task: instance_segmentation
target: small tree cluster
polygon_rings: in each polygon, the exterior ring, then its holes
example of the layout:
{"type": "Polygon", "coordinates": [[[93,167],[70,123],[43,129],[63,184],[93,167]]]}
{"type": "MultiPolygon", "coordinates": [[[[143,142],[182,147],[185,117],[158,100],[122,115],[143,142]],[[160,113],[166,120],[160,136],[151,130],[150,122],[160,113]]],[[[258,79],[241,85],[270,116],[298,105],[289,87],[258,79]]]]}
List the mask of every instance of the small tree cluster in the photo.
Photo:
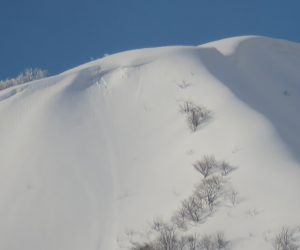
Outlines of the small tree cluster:
{"type": "Polygon", "coordinates": [[[220,162],[217,161],[214,156],[205,156],[201,159],[203,160],[198,161],[193,164],[194,168],[203,175],[204,179],[205,178],[210,175],[214,172],[221,171],[221,174],[224,176],[228,175],[228,174],[234,170],[234,166],[233,168],[231,165],[224,161],[220,162]]]}
{"type": "Polygon", "coordinates": [[[180,111],[185,114],[186,114],[187,118],[188,126],[189,124],[190,129],[194,132],[198,129],[201,124],[202,124],[210,118],[210,111],[208,110],[204,107],[198,106],[189,101],[185,101],[180,107],[180,111]]]}
{"type": "Polygon", "coordinates": [[[179,242],[179,249],[182,250],[186,250],[184,249],[191,250],[195,250],[199,249],[199,240],[197,235],[191,235],[187,236],[182,236],[179,242]]]}
{"type": "Polygon", "coordinates": [[[182,229],[186,229],[187,222],[193,222],[198,223],[200,222],[211,213],[214,208],[216,204],[217,199],[221,196],[222,192],[222,178],[219,176],[213,176],[203,180],[195,189],[193,193],[190,197],[183,201],[180,209],[176,212],[172,218],[172,220],[178,227],[182,229]]]}
{"type": "MultiPolygon", "coordinates": [[[[201,161],[197,161],[194,165],[195,169],[203,175],[204,179],[196,187],[192,195],[183,201],[180,209],[173,215],[172,220],[178,227],[185,230],[187,226],[187,222],[193,222],[198,223],[202,221],[212,212],[217,204],[217,200],[222,196],[227,193],[226,189],[223,185],[223,176],[229,174],[234,168],[229,164],[223,161],[218,163],[214,156],[204,156],[201,161]]],[[[238,201],[237,192],[231,189],[231,193],[227,194],[228,197],[233,205],[234,207],[238,201]]]]}
{"type": "MultiPolygon", "coordinates": [[[[181,207],[173,215],[169,224],[159,220],[154,221],[152,228],[152,232],[154,232],[154,237],[141,244],[136,243],[132,243],[134,247],[132,250],[220,250],[228,249],[228,241],[225,240],[223,233],[219,233],[211,235],[206,235],[199,237],[196,235],[181,235],[181,231],[187,231],[189,223],[198,223],[203,221],[212,213],[219,202],[227,193],[228,196],[228,187],[225,186],[226,182],[224,176],[229,174],[234,168],[229,164],[223,161],[219,163],[214,156],[206,156],[200,161],[193,165],[204,177],[195,188],[191,196],[182,201],[181,207]]],[[[237,202],[237,192],[232,189],[229,198],[234,206],[237,202]]],[[[185,109],[190,109],[187,105],[185,109]]]]}
{"type": "Polygon", "coordinates": [[[295,234],[294,230],[288,229],[290,228],[283,227],[279,233],[278,233],[273,241],[273,246],[274,250],[295,250],[299,249],[299,245],[296,244],[296,240],[294,234],[295,234]]]}
{"type": "Polygon", "coordinates": [[[40,79],[45,77],[48,76],[48,71],[37,68],[30,68],[25,70],[23,71],[25,72],[20,73],[17,77],[0,81],[0,90],[13,86],[40,79]]]}
{"type": "Polygon", "coordinates": [[[209,235],[205,235],[201,237],[197,235],[193,235],[185,236],[181,237],[178,246],[179,244],[179,250],[223,250],[227,248],[228,248],[229,243],[225,238],[223,233],[219,232],[218,233],[209,235]]]}
{"type": "Polygon", "coordinates": [[[192,195],[192,196],[182,202],[182,206],[180,210],[178,211],[177,218],[179,215],[179,219],[176,220],[179,222],[181,222],[183,226],[186,221],[200,222],[203,218],[206,212],[206,205],[204,199],[199,199],[196,195],[192,195]]]}
{"type": "Polygon", "coordinates": [[[213,250],[226,249],[228,245],[229,242],[225,240],[224,234],[221,232],[219,232],[214,235],[206,235],[201,238],[200,244],[200,248],[197,249],[209,250],[213,250]]]}
{"type": "Polygon", "coordinates": [[[176,248],[178,244],[178,239],[177,230],[175,226],[176,225],[166,223],[160,220],[155,220],[157,221],[154,221],[152,229],[156,232],[157,236],[156,240],[154,245],[156,250],[171,250],[176,249],[176,248]]]}
{"type": "Polygon", "coordinates": [[[195,194],[195,196],[199,199],[204,200],[205,204],[212,210],[214,206],[217,199],[221,193],[222,187],[222,181],[221,177],[217,176],[212,176],[212,177],[204,179],[202,183],[196,187],[195,194]]]}
{"type": "Polygon", "coordinates": [[[178,231],[175,225],[167,223],[159,219],[155,219],[151,227],[150,233],[153,234],[154,237],[147,242],[141,243],[143,244],[137,243],[132,243],[133,245],[132,250],[179,250],[178,245],[179,247],[179,240],[178,231]]]}
{"type": "Polygon", "coordinates": [[[223,233],[219,232],[215,234],[209,235],[205,235],[201,237],[197,235],[190,235],[180,236],[179,232],[174,225],[164,222],[160,220],[155,220],[152,226],[152,229],[155,235],[155,237],[147,243],[139,244],[136,243],[131,249],[134,250],[219,250],[223,250],[227,248],[229,242],[225,238],[223,233]]]}

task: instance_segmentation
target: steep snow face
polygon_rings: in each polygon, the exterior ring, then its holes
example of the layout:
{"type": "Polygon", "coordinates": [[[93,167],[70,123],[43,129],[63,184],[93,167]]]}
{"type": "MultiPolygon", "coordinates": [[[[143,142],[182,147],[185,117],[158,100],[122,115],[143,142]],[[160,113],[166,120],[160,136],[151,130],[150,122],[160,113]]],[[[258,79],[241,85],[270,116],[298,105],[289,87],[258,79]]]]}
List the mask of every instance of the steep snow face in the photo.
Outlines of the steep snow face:
{"type": "Polygon", "coordinates": [[[169,47],[131,51],[117,54],[86,64],[56,76],[0,91],[0,249],[11,250],[27,249],[60,250],[89,250],[130,249],[131,230],[142,232],[153,219],[160,216],[167,220],[180,208],[182,200],[191,195],[195,185],[204,179],[193,169],[193,163],[206,155],[213,155],[220,160],[225,160],[237,168],[227,178],[228,186],[238,192],[238,202],[233,206],[228,199],[222,198],[212,214],[199,224],[192,224],[188,229],[201,235],[222,231],[231,242],[230,249],[272,249],[272,239],[283,225],[295,228],[300,226],[300,201],[298,197],[300,173],[299,111],[300,105],[300,46],[290,42],[259,37],[240,37],[215,42],[196,47],[169,47]],[[188,125],[186,117],[180,110],[186,101],[210,110],[210,118],[193,132],[188,125]]]}

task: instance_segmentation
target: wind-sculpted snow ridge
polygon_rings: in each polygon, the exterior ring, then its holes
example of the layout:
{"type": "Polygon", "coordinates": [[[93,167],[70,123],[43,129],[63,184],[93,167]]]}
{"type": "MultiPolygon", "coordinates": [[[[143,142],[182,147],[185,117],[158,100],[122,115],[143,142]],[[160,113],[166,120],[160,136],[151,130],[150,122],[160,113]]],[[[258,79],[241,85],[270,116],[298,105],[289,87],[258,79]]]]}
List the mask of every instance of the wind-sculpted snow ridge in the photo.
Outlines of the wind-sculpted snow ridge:
{"type": "Polygon", "coordinates": [[[227,39],[199,46],[152,48],[125,52],[109,56],[83,65],[55,76],[0,91],[0,249],[11,250],[102,250],[131,249],[139,243],[148,242],[146,237],[149,224],[158,217],[171,223],[171,219],[193,194],[202,194],[212,178],[218,179],[220,195],[211,200],[203,218],[197,222],[188,221],[185,229],[176,228],[179,234],[207,236],[222,232],[228,241],[225,249],[274,249],[279,237],[285,232],[289,233],[295,246],[299,245],[300,203],[298,192],[300,188],[300,145],[298,129],[300,125],[300,45],[286,41],[260,37],[251,36],[227,39]],[[214,166],[202,172],[202,159],[217,159],[214,166]],[[284,225],[288,230],[280,230],[284,225]]]}

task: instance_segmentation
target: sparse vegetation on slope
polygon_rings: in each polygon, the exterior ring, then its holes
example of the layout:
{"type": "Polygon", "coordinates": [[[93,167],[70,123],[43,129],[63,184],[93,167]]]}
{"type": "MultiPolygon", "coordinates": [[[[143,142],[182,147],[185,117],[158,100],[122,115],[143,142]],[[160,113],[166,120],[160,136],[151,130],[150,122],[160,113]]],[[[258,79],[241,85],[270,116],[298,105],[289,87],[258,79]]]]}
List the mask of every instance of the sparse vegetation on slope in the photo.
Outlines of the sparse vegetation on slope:
{"type": "Polygon", "coordinates": [[[280,231],[276,236],[273,241],[273,249],[276,250],[295,250],[299,249],[299,244],[298,246],[297,241],[295,235],[295,230],[291,229],[287,227],[283,227],[280,231]]]}
{"type": "Polygon", "coordinates": [[[196,105],[193,103],[189,101],[185,101],[184,103],[180,105],[180,111],[186,115],[187,122],[190,129],[194,132],[199,128],[201,124],[205,123],[210,117],[211,113],[207,108],[200,106],[196,105]]]}
{"type": "Polygon", "coordinates": [[[133,243],[131,250],[223,250],[228,249],[229,245],[229,241],[225,237],[223,232],[218,232],[214,234],[207,235],[207,234],[201,236],[196,234],[191,234],[181,235],[177,228],[172,224],[167,223],[161,220],[155,220],[152,225],[151,233],[153,238],[149,242],[143,243],[133,243]]]}
{"type": "MultiPolygon", "coordinates": [[[[237,204],[237,192],[232,190],[229,194],[225,188],[226,182],[224,177],[232,171],[227,171],[224,176],[222,167],[224,161],[218,162],[214,156],[204,156],[202,162],[205,167],[200,171],[196,168],[204,177],[195,188],[191,196],[181,202],[181,207],[172,215],[170,222],[164,222],[161,220],[154,220],[151,230],[155,232],[155,237],[145,243],[132,242],[132,249],[137,250],[188,250],[192,249],[209,250],[228,249],[229,243],[225,238],[223,233],[219,232],[214,235],[204,235],[200,237],[196,235],[187,235],[186,233],[189,229],[191,223],[204,223],[207,218],[211,215],[218,204],[218,200],[222,197],[225,198],[225,194],[231,197],[231,201],[234,206],[237,204]]],[[[227,162],[226,168],[234,169],[227,162]]]]}
{"type": "Polygon", "coordinates": [[[25,70],[17,76],[13,78],[0,81],[0,90],[5,89],[9,87],[15,86],[21,84],[35,80],[41,79],[46,77],[48,76],[48,72],[49,71],[38,68],[30,68],[25,70]]]}

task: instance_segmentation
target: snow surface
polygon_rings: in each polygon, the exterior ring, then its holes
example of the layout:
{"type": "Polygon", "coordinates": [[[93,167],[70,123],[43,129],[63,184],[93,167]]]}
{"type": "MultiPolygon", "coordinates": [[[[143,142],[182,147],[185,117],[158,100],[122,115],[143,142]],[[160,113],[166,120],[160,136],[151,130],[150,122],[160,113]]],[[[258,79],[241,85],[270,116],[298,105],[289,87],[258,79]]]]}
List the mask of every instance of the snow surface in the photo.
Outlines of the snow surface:
{"type": "Polygon", "coordinates": [[[272,249],[271,240],[283,225],[295,228],[300,226],[300,142],[299,138],[300,118],[300,45],[286,41],[254,36],[225,39],[200,46],[151,48],[119,53],[83,65],[58,75],[0,91],[0,250],[92,250],[129,249],[128,232],[132,231],[142,232],[154,218],[160,216],[167,219],[179,208],[182,200],[189,196],[201,177],[193,168],[193,163],[206,155],[213,155],[220,160],[225,160],[238,168],[230,175],[230,183],[238,192],[240,202],[234,207],[225,202],[205,222],[193,227],[201,234],[223,231],[232,244],[230,249],[272,249]],[[212,118],[195,133],[190,131],[184,115],[180,113],[180,106],[186,100],[208,108],[212,113],[212,118]]]}

